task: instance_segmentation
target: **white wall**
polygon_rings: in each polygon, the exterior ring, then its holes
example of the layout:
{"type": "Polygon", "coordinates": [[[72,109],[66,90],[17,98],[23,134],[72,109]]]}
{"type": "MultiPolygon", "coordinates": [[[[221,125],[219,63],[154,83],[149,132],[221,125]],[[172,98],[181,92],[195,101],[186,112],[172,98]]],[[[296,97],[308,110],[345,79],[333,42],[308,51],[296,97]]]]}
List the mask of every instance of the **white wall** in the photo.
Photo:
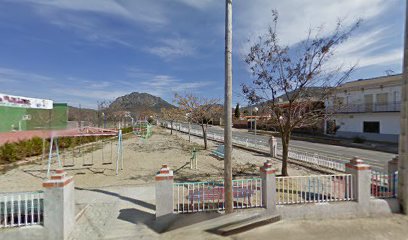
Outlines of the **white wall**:
{"type": "MultiPolygon", "coordinates": [[[[344,104],[364,104],[364,95],[372,94],[373,96],[373,103],[377,103],[376,94],[381,93],[388,93],[388,103],[400,102],[401,98],[401,86],[399,85],[397,86],[384,86],[382,89],[379,85],[374,88],[364,88],[364,90],[349,90],[345,93],[344,91],[336,93],[336,96],[344,98],[344,104]]],[[[328,106],[332,106],[333,100],[334,99],[329,99],[327,103],[328,106]]]]}
{"type": "Polygon", "coordinates": [[[363,133],[363,121],[380,121],[380,134],[400,134],[400,112],[386,112],[382,113],[367,113],[345,114],[340,114],[332,116],[332,119],[336,120],[336,126],[340,126],[339,131],[346,132],[350,132],[363,133]]]}

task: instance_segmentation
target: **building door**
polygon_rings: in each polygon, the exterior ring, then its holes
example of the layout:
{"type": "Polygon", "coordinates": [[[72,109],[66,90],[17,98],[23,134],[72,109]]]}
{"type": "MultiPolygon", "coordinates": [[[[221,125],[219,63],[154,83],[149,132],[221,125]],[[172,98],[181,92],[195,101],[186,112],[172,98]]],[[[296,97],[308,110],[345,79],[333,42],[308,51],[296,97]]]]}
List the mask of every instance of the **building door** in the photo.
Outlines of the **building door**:
{"type": "Polygon", "coordinates": [[[365,111],[368,112],[372,112],[373,110],[373,95],[371,94],[366,94],[368,95],[364,95],[365,111]]]}

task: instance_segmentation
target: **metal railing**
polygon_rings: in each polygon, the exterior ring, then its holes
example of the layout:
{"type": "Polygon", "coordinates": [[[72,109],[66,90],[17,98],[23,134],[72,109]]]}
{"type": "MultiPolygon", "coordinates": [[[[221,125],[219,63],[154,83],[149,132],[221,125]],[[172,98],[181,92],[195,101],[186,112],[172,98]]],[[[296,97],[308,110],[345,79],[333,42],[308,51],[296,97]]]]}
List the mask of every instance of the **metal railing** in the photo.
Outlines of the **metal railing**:
{"type": "Polygon", "coordinates": [[[353,183],[353,178],[351,174],[343,174],[341,175],[328,175],[306,176],[278,177],[276,179],[276,186],[277,196],[276,203],[279,205],[295,204],[316,203],[338,201],[350,201],[354,200],[353,183]]]}
{"type": "MultiPolygon", "coordinates": [[[[219,211],[224,210],[224,181],[215,181],[213,182],[198,182],[174,183],[174,200],[175,204],[174,213],[187,213],[207,211],[219,211]]],[[[253,179],[245,179],[233,180],[233,204],[234,208],[249,208],[262,207],[262,180],[258,177],[253,179]]]]}
{"type": "MultiPolygon", "coordinates": [[[[338,158],[314,153],[310,153],[303,150],[299,150],[292,147],[289,150],[288,154],[290,159],[310,164],[314,164],[321,167],[342,172],[345,172],[345,162],[342,158],[338,157],[338,158]]],[[[265,141],[259,140],[239,139],[233,138],[232,142],[234,144],[255,149],[264,151],[269,152],[269,143],[265,141]]],[[[218,135],[214,133],[207,134],[207,139],[212,140],[223,142],[224,138],[222,135],[218,135]]],[[[202,137],[202,131],[190,129],[190,134],[197,136],[202,137]]],[[[181,132],[188,133],[188,128],[182,127],[180,129],[173,124],[173,130],[178,130],[181,132]]],[[[282,148],[278,144],[278,156],[282,156],[282,148]]],[[[167,124],[167,127],[170,128],[170,124],[167,124]]]]}
{"type": "Polygon", "coordinates": [[[381,103],[361,104],[350,104],[339,106],[327,106],[327,110],[330,112],[337,113],[354,113],[375,112],[400,112],[401,108],[401,103],[399,102],[393,102],[391,103],[385,103],[379,104],[381,103]]]}
{"type": "Polygon", "coordinates": [[[44,202],[43,204],[44,195],[42,191],[38,191],[36,192],[27,192],[5,193],[0,193],[0,228],[15,227],[43,224],[43,220],[44,202]]]}
{"type": "Polygon", "coordinates": [[[378,171],[372,171],[371,174],[371,196],[375,197],[376,198],[393,198],[397,197],[398,189],[398,172],[396,172],[390,175],[386,173],[376,172],[378,171]]]}
{"type": "MultiPolygon", "coordinates": [[[[312,164],[316,165],[330,169],[336,170],[341,172],[345,172],[345,164],[341,162],[338,162],[334,159],[328,158],[330,157],[322,156],[317,154],[313,154],[302,152],[301,152],[290,150],[288,153],[288,158],[293,159],[310,164],[312,164]]],[[[282,155],[280,150],[279,152],[278,150],[278,155],[282,155]]]]}

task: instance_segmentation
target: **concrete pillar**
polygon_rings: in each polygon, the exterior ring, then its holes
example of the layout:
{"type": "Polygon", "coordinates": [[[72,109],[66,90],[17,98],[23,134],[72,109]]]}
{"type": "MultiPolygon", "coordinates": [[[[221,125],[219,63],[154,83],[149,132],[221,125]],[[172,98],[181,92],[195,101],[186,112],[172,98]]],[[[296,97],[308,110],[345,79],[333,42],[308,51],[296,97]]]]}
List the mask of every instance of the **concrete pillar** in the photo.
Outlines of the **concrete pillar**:
{"type": "Polygon", "coordinates": [[[270,150],[270,154],[272,158],[276,158],[277,156],[277,141],[275,137],[274,136],[270,136],[272,137],[269,139],[270,150]]]}
{"type": "Polygon", "coordinates": [[[73,177],[67,176],[63,169],[59,169],[51,177],[51,178],[43,182],[44,192],[44,225],[46,232],[47,239],[52,240],[61,240],[68,239],[68,237],[75,224],[75,209],[74,186],[73,177]]]}
{"type": "Polygon", "coordinates": [[[269,211],[274,212],[276,211],[276,170],[272,168],[272,164],[268,161],[263,164],[265,165],[260,168],[261,173],[262,185],[262,199],[264,207],[269,211]]]}
{"type": "Polygon", "coordinates": [[[156,185],[155,183],[156,201],[156,219],[173,214],[174,207],[173,186],[173,171],[170,170],[167,165],[162,165],[162,167],[155,177],[156,185]]]}
{"type": "Polygon", "coordinates": [[[365,164],[362,160],[357,157],[355,157],[348,162],[350,163],[346,163],[346,174],[353,174],[353,191],[354,197],[360,205],[360,207],[368,212],[369,208],[369,204],[371,196],[370,189],[371,191],[371,165],[365,164]]]}
{"type": "Polygon", "coordinates": [[[401,207],[404,214],[408,214],[408,4],[406,4],[405,30],[404,39],[404,47],[403,74],[403,84],[401,88],[401,102],[400,125],[399,150],[399,158],[398,185],[398,199],[401,207]]]}
{"type": "Polygon", "coordinates": [[[389,177],[394,175],[398,170],[398,167],[399,157],[397,156],[396,155],[393,159],[388,162],[388,175],[389,177]]]}

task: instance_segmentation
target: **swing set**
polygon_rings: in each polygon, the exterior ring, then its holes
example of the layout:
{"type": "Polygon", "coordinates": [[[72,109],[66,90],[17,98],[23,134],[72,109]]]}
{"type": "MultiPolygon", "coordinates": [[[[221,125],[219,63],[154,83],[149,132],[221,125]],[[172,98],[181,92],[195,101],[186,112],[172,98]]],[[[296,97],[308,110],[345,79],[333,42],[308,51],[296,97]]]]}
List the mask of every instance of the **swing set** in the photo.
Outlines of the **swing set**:
{"type": "Polygon", "coordinates": [[[71,168],[76,166],[88,168],[94,166],[96,159],[101,159],[101,165],[112,165],[116,159],[116,176],[119,170],[119,164],[122,171],[123,169],[123,157],[122,130],[117,131],[98,128],[85,127],[87,128],[78,129],[76,133],[69,132],[51,136],[50,142],[48,163],[47,172],[47,177],[50,177],[51,165],[55,156],[59,168],[71,168]],[[79,141],[79,146],[70,146],[60,151],[58,142],[60,137],[71,137],[79,141]],[[96,137],[96,141],[88,143],[84,143],[83,141],[86,137],[96,137]],[[53,154],[54,150],[56,154],[53,154]]]}

